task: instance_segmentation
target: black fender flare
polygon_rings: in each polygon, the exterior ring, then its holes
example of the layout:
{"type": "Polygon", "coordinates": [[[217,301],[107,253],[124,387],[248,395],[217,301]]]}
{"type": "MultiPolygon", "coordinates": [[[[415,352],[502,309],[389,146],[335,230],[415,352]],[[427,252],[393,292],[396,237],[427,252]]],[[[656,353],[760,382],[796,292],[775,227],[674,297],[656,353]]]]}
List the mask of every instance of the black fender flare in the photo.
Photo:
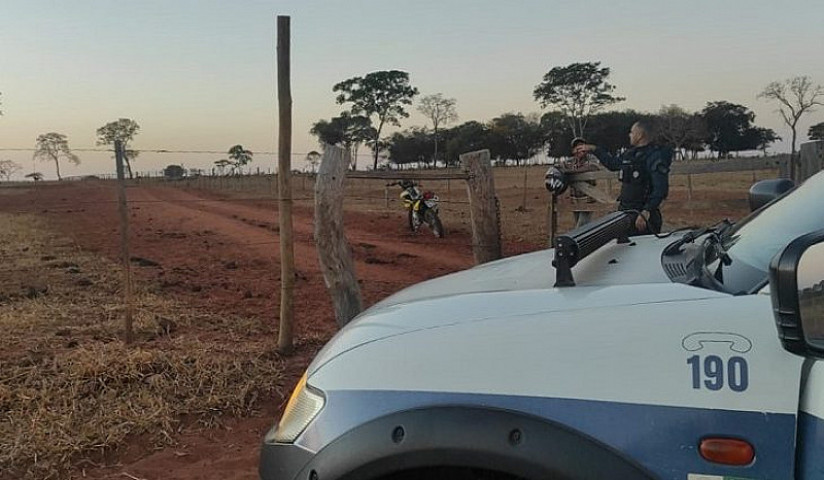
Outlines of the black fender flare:
{"type": "Polygon", "coordinates": [[[631,480],[646,480],[656,478],[644,468],[611,447],[567,427],[538,417],[508,410],[461,406],[444,406],[403,411],[376,419],[347,432],[313,455],[293,445],[264,445],[261,461],[262,478],[291,478],[304,480],[363,480],[374,479],[399,471],[439,466],[476,468],[500,472],[530,480],[548,479],[569,479],[582,480],[612,478],[631,480]],[[288,459],[288,451],[275,452],[278,447],[285,449],[298,449],[297,458],[288,459]],[[269,476],[266,471],[279,473],[269,476]]]}

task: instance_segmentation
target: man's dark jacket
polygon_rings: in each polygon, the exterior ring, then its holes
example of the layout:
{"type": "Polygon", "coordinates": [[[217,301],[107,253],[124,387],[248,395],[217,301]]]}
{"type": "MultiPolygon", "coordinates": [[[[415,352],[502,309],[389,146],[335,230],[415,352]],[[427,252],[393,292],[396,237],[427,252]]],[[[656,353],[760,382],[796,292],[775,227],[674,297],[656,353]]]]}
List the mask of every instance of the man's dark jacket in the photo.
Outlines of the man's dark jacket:
{"type": "Polygon", "coordinates": [[[670,167],[673,155],[670,148],[651,144],[638,147],[633,147],[617,156],[612,155],[602,148],[596,148],[593,153],[606,168],[612,171],[619,171],[619,178],[622,182],[619,200],[619,210],[646,210],[651,212],[659,209],[661,203],[668,196],[670,167]]]}

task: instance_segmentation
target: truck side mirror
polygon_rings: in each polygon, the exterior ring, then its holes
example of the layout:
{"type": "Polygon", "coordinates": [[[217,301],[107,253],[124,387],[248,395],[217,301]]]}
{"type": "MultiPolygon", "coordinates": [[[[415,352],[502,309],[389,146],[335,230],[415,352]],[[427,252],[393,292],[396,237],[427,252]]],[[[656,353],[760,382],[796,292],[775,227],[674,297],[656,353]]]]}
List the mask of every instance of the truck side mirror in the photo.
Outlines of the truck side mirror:
{"type": "Polygon", "coordinates": [[[772,260],[770,268],[770,286],[774,313],[781,341],[788,351],[802,355],[824,358],[824,229],[798,238],[792,242],[772,260]]]}
{"type": "Polygon", "coordinates": [[[795,183],[788,179],[769,179],[757,182],[751,186],[748,197],[750,210],[754,211],[760,208],[779,197],[793,188],[795,183]]]}

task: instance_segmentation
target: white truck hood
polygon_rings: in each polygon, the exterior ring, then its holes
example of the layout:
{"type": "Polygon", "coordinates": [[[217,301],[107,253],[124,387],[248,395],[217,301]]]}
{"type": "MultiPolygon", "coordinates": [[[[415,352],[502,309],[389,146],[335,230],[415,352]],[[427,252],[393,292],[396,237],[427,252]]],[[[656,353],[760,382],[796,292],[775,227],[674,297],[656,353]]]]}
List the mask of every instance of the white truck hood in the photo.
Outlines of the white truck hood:
{"type": "Polygon", "coordinates": [[[628,244],[608,244],[582,261],[573,268],[576,287],[554,288],[555,270],[551,265],[554,251],[545,250],[496,261],[414,285],[383,300],[361,314],[338,333],[324,348],[309,367],[310,375],[330,360],[361,345],[410,332],[478,321],[499,320],[538,313],[548,313],[586,309],[618,308],[641,304],[686,301],[729,296],[722,293],[670,282],[661,265],[661,251],[675,238],[638,237],[628,244]]]}
{"type": "MultiPolygon", "coordinates": [[[[373,306],[370,310],[430,298],[470,293],[540,289],[552,288],[555,282],[555,269],[551,264],[555,250],[549,249],[508,258],[488,263],[411,286],[387,298],[373,306]]],[[[660,264],[663,249],[678,238],[677,236],[660,239],[653,236],[634,237],[630,243],[618,244],[613,241],[582,260],[572,270],[576,286],[599,286],[650,283],[671,283],[660,264]]]]}

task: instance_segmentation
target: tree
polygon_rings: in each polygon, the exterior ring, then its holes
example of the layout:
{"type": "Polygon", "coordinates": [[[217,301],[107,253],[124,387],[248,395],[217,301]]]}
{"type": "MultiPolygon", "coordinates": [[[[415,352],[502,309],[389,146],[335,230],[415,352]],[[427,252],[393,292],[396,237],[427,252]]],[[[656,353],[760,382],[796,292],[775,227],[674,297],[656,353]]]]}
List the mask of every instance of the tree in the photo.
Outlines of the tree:
{"type": "Polygon", "coordinates": [[[566,117],[574,136],[583,138],[589,116],[596,113],[608,106],[624,100],[625,98],[611,95],[616,87],[607,82],[611,70],[607,67],[600,68],[600,62],[588,62],[584,63],[574,63],[564,67],[555,67],[545,74],[541,83],[534,88],[533,95],[543,108],[551,105],[557,107],[566,117]]]}
{"type": "Polygon", "coordinates": [[[658,129],[661,142],[673,148],[682,159],[686,157],[685,150],[693,150],[704,143],[706,135],[706,126],[700,115],[688,112],[676,104],[662,106],[658,113],[657,118],[658,129]]]}
{"type": "Polygon", "coordinates": [[[544,142],[547,149],[547,156],[558,159],[570,155],[570,143],[574,137],[571,129],[564,115],[558,111],[551,111],[542,115],[540,121],[540,126],[543,133],[544,142]]]}
{"type": "Polygon", "coordinates": [[[808,136],[810,140],[824,140],[824,122],[822,122],[811,126],[808,131],[808,136]]]}
{"type": "Polygon", "coordinates": [[[317,137],[318,142],[321,146],[330,145],[334,146],[343,144],[344,138],[344,133],[339,122],[335,121],[337,117],[334,117],[329,121],[321,119],[314,123],[310,129],[309,133],[317,137]]]}
{"type": "Polygon", "coordinates": [[[16,173],[21,170],[22,170],[22,166],[15,162],[11,160],[0,160],[0,178],[4,178],[6,181],[10,181],[11,177],[16,173]]]}
{"type": "Polygon", "coordinates": [[[140,126],[133,120],[125,118],[121,118],[116,121],[110,122],[101,127],[97,131],[97,145],[110,145],[114,146],[115,141],[119,140],[123,147],[125,160],[129,178],[133,178],[133,174],[131,166],[131,160],[135,160],[139,152],[128,149],[129,142],[131,142],[140,130],[140,126]]]}
{"type": "Polygon", "coordinates": [[[588,142],[593,143],[615,154],[630,147],[629,134],[632,125],[639,120],[643,119],[652,122],[653,120],[650,115],[628,109],[621,111],[602,112],[592,116],[590,120],[590,130],[586,138],[588,142]]]}
{"type": "Polygon", "coordinates": [[[38,172],[35,172],[25,175],[25,178],[31,178],[34,182],[38,182],[43,180],[44,177],[42,173],[38,172]]]}
{"type": "Polygon", "coordinates": [[[493,158],[497,158],[503,161],[510,160],[515,160],[516,164],[520,165],[521,160],[529,159],[539,152],[545,143],[545,135],[536,116],[530,118],[520,113],[507,113],[493,119],[489,125],[489,143],[490,153],[493,158]]]}
{"type": "Polygon", "coordinates": [[[333,117],[330,121],[320,120],[313,125],[309,132],[316,136],[321,145],[335,145],[340,146],[349,151],[352,171],[357,169],[357,163],[358,149],[363,142],[370,140],[376,135],[369,118],[361,115],[352,115],[347,111],[337,117],[333,117]]]}
{"type": "Polygon", "coordinates": [[[316,169],[319,164],[321,160],[322,156],[319,152],[313,150],[306,155],[305,160],[310,167],[311,165],[311,170],[313,174],[316,173],[316,169]]]}
{"type": "Polygon", "coordinates": [[[382,129],[385,124],[400,126],[400,119],[409,117],[403,105],[411,105],[413,99],[418,93],[418,89],[409,85],[409,73],[401,71],[392,70],[372,72],[363,77],[354,77],[339,83],[333,86],[333,92],[340,92],[336,98],[337,104],[352,103],[351,112],[355,115],[363,114],[369,118],[376,115],[378,126],[375,130],[373,139],[374,161],[373,169],[377,169],[380,147],[379,142],[382,129]]]}
{"type": "Polygon", "coordinates": [[[250,151],[243,148],[242,145],[235,145],[229,149],[228,154],[230,161],[231,159],[232,169],[235,171],[239,171],[244,166],[248,164],[252,161],[253,154],[254,153],[250,151]]]}
{"type": "Polygon", "coordinates": [[[431,154],[434,138],[423,129],[416,128],[403,132],[399,132],[392,135],[386,147],[391,162],[397,165],[407,165],[415,163],[419,166],[428,164],[432,159],[431,154]]]}
{"type": "Polygon", "coordinates": [[[718,153],[718,158],[724,158],[731,152],[758,149],[761,143],[761,139],[752,124],[756,115],[745,106],[723,101],[709,102],[706,107],[702,110],[701,115],[707,127],[707,143],[710,149],[718,153]]]}
{"type": "Polygon", "coordinates": [[[226,167],[232,164],[233,163],[226,159],[221,159],[214,162],[218,170],[218,175],[224,175],[226,167]]]}
{"type": "Polygon", "coordinates": [[[446,161],[448,166],[453,165],[457,165],[460,161],[459,156],[464,153],[475,151],[488,148],[490,132],[487,126],[476,121],[468,121],[444,132],[447,139],[445,143],[446,147],[446,161]]]}
{"type": "Polygon", "coordinates": [[[776,134],[776,132],[771,129],[767,128],[756,127],[749,130],[748,135],[751,135],[753,138],[747,142],[750,144],[755,144],[758,150],[762,151],[763,155],[767,155],[766,151],[769,146],[776,141],[781,140],[781,137],[776,134]]]}
{"type": "Polygon", "coordinates": [[[34,158],[43,161],[54,161],[58,180],[62,180],[59,162],[62,158],[76,165],[80,163],[79,158],[71,152],[66,136],[55,132],[51,132],[46,134],[42,134],[37,137],[34,158]]]}
{"type": "Polygon", "coordinates": [[[444,98],[440,92],[436,94],[430,95],[421,98],[418,108],[419,111],[432,121],[434,134],[433,132],[434,148],[433,161],[436,165],[438,158],[439,127],[457,121],[458,117],[456,110],[456,99],[452,98],[444,98]]]}
{"type": "Polygon", "coordinates": [[[786,125],[790,127],[792,133],[791,150],[790,177],[795,180],[796,160],[797,123],[804,114],[813,111],[813,107],[817,105],[823,105],[824,89],[821,85],[814,85],[808,76],[798,76],[780,82],[776,81],[769,83],[757,97],[779,102],[779,112],[786,125]]]}

